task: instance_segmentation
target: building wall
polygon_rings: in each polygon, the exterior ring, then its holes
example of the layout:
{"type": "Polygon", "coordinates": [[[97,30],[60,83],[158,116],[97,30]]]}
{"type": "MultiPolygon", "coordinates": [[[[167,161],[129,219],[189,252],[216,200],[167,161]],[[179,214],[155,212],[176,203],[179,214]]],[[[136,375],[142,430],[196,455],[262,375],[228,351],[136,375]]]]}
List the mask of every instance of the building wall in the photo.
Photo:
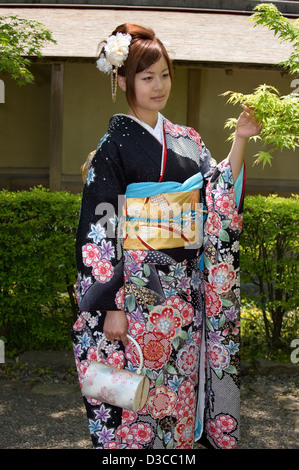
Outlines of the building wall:
{"type": "MultiPolygon", "coordinates": [[[[266,84],[271,85],[278,89],[282,95],[288,94],[295,89],[290,87],[293,79],[287,75],[276,71],[235,69],[236,70],[214,69],[205,69],[202,74],[201,85],[200,122],[200,131],[203,138],[206,142],[217,161],[223,160],[229,150],[231,144],[225,141],[230,133],[228,129],[223,129],[225,121],[231,117],[237,117],[241,108],[230,104],[226,106],[227,97],[219,96],[223,93],[228,90],[250,94],[255,88],[261,84],[266,84]]],[[[248,179],[289,181],[298,180],[298,171],[293,172],[298,166],[299,149],[295,152],[286,150],[275,152],[273,160],[272,166],[268,165],[263,169],[261,164],[253,166],[254,157],[258,151],[262,147],[260,143],[249,142],[246,149],[247,175],[248,179]]]]}
{"type": "MultiPolygon", "coordinates": [[[[102,74],[91,64],[67,64],[65,71],[65,87],[63,149],[63,164],[62,173],[76,175],[83,159],[90,151],[94,149],[107,128],[110,115],[120,112],[126,113],[128,108],[123,94],[119,89],[117,103],[113,104],[111,100],[110,87],[110,77],[102,74]]],[[[282,95],[290,93],[292,79],[288,76],[275,71],[237,70],[214,69],[203,69],[201,74],[200,95],[199,131],[207,146],[216,160],[220,161],[229,153],[230,145],[226,140],[230,132],[224,129],[224,124],[227,119],[238,115],[241,108],[226,104],[227,97],[219,96],[228,90],[250,93],[260,84],[266,83],[276,87],[282,95]]],[[[253,166],[254,157],[261,145],[253,142],[248,144],[246,151],[248,178],[259,179],[294,180],[294,169],[298,160],[298,152],[288,151],[276,152],[271,167],[267,165],[263,171],[261,165],[253,166]]],[[[175,78],[169,102],[163,114],[172,121],[187,125],[188,73],[187,67],[175,66],[175,78]]]]}
{"type": "Polygon", "coordinates": [[[35,77],[35,83],[30,85],[20,87],[12,80],[0,72],[0,79],[2,79],[4,84],[4,103],[0,103],[0,167],[35,167],[48,168],[48,157],[47,153],[49,134],[49,125],[50,87],[51,71],[50,66],[46,65],[32,66],[32,71],[35,77]]]}
{"type": "Polygon", "coordinates": [[[48,177],[49,157],[48,152],[49,144],[50,91],[51,69],[49,65],[41,65],[31,67],[35,78],[35,84],[20,87],[6,75],[0,72],[0,79],[4,89],[3,98],[0,103],[0,188],[15,189],[26,189],[35,184],[48,185],[48,177]]]}
{"type": "MultiPolygon", "coordinates": [[[[0,75],[5,84],[5,103],[0,103],[0,185],[9,189],[24,189],[37,184],[48,186],[50,130],[51,65],[34,65],[35,84],[19,87],[4,75],[0,75]]],[[[102,135],[106,132],[110,116],[118,112],[127,113],[127,108],[124,96],[119,90],[117,103],[112,104],[110,89],[110,77],[99,72],[93,63],[65,63],[64,81],[63,128],[62,151],[62,188],[75,192],[82,189],[80,169],[89,152],[95,149],[102,135]]],[[[290,93],[292,78],[277,71],[251,70],[240,69],[228,70],[217,68],[205,68],[201,70],[199,114],[199,132],[215,159],[219,162],[228,154],[230,145],[226,140],[230,132],[224,129],[225,120],[238,114],[240,109],[226,104],[226,98],[218,95],[228,90],[232,90],[250,94],[259,84],[266,83],[277,87],[282,94],[290,93]]],[[[298,190],[299,174],[296,170],[298,159],[298,151],[277,152],[274,157],[272,167],[252,166],[253,158],[259,148],[259,144],[249,143],[246,150],[249,186],[252,190],[269,192],[276,191],[285,192],[298,190]]],[[[169,103],[163,114],[173,122],[187,125],[188,105],[188,68],[184,66],[175,66],[175,78],[169,103]]]]}
{"type": "MultiPolygon", "coordinates": [[[[62,174],[78,175],[78,170],[89,152],[95,149],[100,139],[106,131],[108,126],[110,117],[116,113],[127,113],[128,109],[123,92],[119,88],[116,103],[112,103],[110,88],[110,77],[99,72],[93,64],[67,64],[65,71],[65,77],[63,139],[63,163],[62,174]]],[[[176,70],[176,77],[172,92],[172,98],[164,112],[170,119],[176,122],[186,122],[187,108],[187,76],[186,69],[179,67],[176,70]]]]}

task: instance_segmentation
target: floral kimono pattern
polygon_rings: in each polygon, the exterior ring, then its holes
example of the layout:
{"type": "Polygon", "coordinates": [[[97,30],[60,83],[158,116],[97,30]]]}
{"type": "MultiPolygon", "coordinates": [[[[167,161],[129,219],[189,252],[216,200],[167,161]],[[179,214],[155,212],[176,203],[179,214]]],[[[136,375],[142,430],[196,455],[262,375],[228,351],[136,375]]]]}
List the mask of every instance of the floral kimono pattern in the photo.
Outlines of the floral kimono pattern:
{"type": "MultiPolygon", "coordinates": [[[[164,119],[164,147],[138,123],[123,115],[116,115],[112,119],[107,133],[101,141],[89,169],[84,189],[77,238],[78,281],[76,290],[79,307],[78,318],[73,328],[74,350],[80,385],[90,361],[96,360],[97,343],[103,338],[103,326],[107,310],[125,310],[128,322],[128,332],[140,345],[144,360],[142,373],[150,379],[150,388],[146,405],[138,412],[128,411],[88,397],[84,397],[92,442],[95,448],[104,449],[191,449],[195,440],[204,438],[214,448],[234,448],[237,444],[239,429],[239,278],[238,255],[242,200],[237,205],[230,167],[228,158],[217,166],[198,134],[192,129],[175,125],[164,119]],[[178,247],[158,250],[152,249],[124,249],[118,236],[119,214],[119,195],[125,194],[128,184],[161,180],[160,169],[164,161],[163,181],[177,181],[182,183],[200,170],[202,175],[201,202],[207,207],[203,246],[189,249],[178,247]],[[102,203],[108,204],[114,211],[100,218],[102,203]]],[[[104,339],[102,346],[102,361],[137,372],[140,358],[131,342],[124,348],[121,342],[111,343],[104,339]]]]}

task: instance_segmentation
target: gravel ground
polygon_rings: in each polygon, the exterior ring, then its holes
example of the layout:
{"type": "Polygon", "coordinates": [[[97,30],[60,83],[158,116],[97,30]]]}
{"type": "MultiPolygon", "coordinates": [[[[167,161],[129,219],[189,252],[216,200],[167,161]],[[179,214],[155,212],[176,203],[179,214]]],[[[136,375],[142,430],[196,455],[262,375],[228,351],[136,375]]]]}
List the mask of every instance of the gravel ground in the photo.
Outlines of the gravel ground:
{"type": "MultiPolygon", "coordinates": [[[[7,364],[5,368],[0,366],[0,449],[92,449],[91,445],[84,408],[76,376],[75,370],[61,371],[43,367],[36,368],[22,365],[9,367],[7,364]]],[[[246,375],[242,377],[241,394],[241,438],[238,449],[299,449],[299,379],[298,375],[283,374],[275,376],[246,375]]]]}

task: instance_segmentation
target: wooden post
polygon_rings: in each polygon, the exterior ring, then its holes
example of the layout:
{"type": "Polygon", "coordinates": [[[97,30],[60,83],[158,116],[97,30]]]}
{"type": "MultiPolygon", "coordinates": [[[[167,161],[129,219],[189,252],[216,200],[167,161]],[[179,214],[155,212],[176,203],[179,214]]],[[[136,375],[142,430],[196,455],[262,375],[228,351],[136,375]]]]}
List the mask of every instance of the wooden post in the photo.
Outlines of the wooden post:
{"type": "Polygon", "coordinates": [[[64,70],[64,64],[52,64],[51,87],[51,104],[50,127],[50,147],[49,170],[49,187],[51,191],[57,191],[61,190],[62,157],[63,120],[63,92],[64,70]]]}
{"type": "Polygon", "coordinates": [[[200,69],[195,69],[190,68],[188,71],[188,98],[187,121],[187,126],[194,128],[199,133],[199,122],[200,100],[200,95],[201,73],[200,69]]]}

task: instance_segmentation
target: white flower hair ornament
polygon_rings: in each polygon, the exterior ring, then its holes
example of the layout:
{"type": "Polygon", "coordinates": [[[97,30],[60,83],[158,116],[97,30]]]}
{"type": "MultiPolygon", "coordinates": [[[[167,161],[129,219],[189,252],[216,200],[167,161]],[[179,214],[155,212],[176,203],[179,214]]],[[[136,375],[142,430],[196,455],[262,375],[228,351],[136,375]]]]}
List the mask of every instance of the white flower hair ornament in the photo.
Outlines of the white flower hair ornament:
{"type": "Polygon", "coordinates": [[[132,38],[130,34],[126,34],[118,32],[116,35],[111,35],[106,41],[104,48],[104,52],[100,56],[96,63],[99,70],[107,74],[111,73],[111,77],[112,99],[114,103],[116,101],[117,83],[118,68],[123,66],[126,59],[127,59],[129,52],[129,48],[132,38]]]}

